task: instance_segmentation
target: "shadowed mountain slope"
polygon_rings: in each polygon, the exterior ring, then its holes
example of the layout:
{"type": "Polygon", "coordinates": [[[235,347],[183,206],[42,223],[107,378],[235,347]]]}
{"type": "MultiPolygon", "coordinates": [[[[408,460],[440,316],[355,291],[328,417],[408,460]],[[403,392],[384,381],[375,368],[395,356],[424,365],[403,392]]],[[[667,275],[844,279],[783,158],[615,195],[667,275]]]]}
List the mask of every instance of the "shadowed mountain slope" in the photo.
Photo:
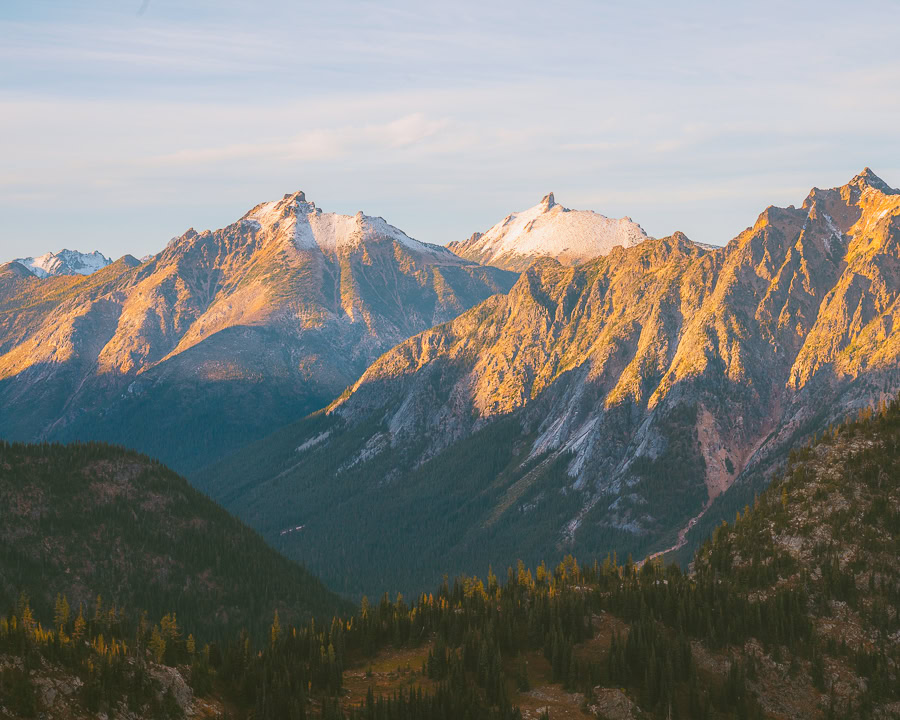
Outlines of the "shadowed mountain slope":
{"type": "Polygon", "coordinates": [[[144,609],[154,618],[172,612],[191,619],[193,631],[206,640],[231,637],[244,626],[265,633],[276,608],[286,620],[297,622],[313,617],[329,619],[334,612],[346,612],[350,607],[302,568],[280,556],[262,538],[161,464],[131,451],[100,444],[30,445],[0,443],[0,500],[4,509],[0,532],[0,600],[5,608],[14,606],[20,592],[25,592],[38,612],[52,615],[57,593],[65,593],[75,616],[79,606],[94,607],[99,594],[104,608],[125,611],[133,623],[144,609]]]}

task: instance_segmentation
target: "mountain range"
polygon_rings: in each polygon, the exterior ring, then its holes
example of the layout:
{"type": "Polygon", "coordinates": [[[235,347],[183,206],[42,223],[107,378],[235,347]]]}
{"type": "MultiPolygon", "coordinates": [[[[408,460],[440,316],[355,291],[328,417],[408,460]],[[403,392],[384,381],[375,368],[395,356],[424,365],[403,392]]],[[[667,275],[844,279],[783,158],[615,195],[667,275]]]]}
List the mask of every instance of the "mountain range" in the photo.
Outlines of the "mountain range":
{"type": "Polygon", "coordinates": [[[258,529],[289,556],[302,559],[338,591],[355,594],[390,586],[416,590],[436,580],[435,567],[451,573],[506,562],[515,554],[530,562],[571,550],[587,556],[611,549],[638,555],[680,546],[688,529],[710,508],[726,501],[732,488],[748,488],[769,476],[793,442],[900,390],[900,337],[894,332],[900,289],[900,194],[867,169],[842,187],[811,191],[801,207],[767,208],[753,224],[722,248],[709,251],[680,234],[644,241],[572,268],[550,258],[534,261],[507,294],[498,294],[447,323],[420,333],[385,353],[327,410],[282,431],[200,474],[194,481],[258,529]],[[303,524],[304,532],[281,536],[283,528],[303,524]],[[354,571],[331,573],[337,565],[354,571]]]}
{"type": "Polygon", "coordinates": [[[651,239],[634,222],[561,207],[551,194],[530,210],[511,214],[484,234],[449,249],[417,241],[378,217],[325,213],[299,192],[254,207],[235,223],[217,231],[188,231],[150,259],[123,258],[88,275],[37,276],[18,262],[0,266],[0,435],[15,440],[101,440],[127,445],[166,461],[344,594],[376,593],[386,587],[418,591],[434,582],[436,568],[456,573],[520,557],[531,563],[569,550],[590,554],[611,548],[640,555],[674,549],[689,553],[721,517],[763,487],[791,443],[900,388],[896,332],[900,194],[867,169],[842,187],[811,191],[801,207],[767,208],[752,225],[722,248],[695,244],[681,233],[651,239]]]}
{"type": "Polygon", "coordinates": [[[127,445],[161,458],[183,472],[193,470],[326,404],[357,378],[376,357],[409,336],[450,319],[493,294],[510,289],[516,274],[462,259],[442,247],[416,241],[378,217],[324,213],[300,192],[255,207],[236,222],[216,232],[189,230],[143,264],[129,255],[90,274],[37,278],[17,262],[0,268],[0,436],[17,440],[100,439],[127,445]]]}
{"type": "Polygon", "coordinates": [[[88,275],[110,264],[113,261],[97,251],[88,253],[64,249],[56,253],[50,252],[38,257],[19,258],[13,261],[26,268],[36,276],[41,278],[62,275],[88,275]]]}

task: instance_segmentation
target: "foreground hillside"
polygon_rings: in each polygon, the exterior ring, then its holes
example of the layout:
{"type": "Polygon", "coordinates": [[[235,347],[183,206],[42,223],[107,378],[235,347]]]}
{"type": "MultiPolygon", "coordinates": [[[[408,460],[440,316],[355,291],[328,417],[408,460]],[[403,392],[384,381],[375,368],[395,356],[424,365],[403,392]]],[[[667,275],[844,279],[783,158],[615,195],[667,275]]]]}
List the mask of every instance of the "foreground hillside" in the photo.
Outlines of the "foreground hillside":
{"type": "Polygon", "coordinates": [[[0,266],[0,436],[14,440],[103,440],[139,449],[186,473],[327,404],[383,352],[416,333],[450,319],[493,294],[508,291],[516,275],[463,260],[446,249],[414,240],[379,217],[325,213],[300,192],[257,206],[226,228],[198,233],[191,229],[144,264],[128,257],[86,276],[36,277],[17,262],[0,266]]]}
{"type": "MultiPolygon", "coordinates": [[[[750,597],[769,599],[783,597],[786,592],[801,592],[809,626],[809,641],[804,658],[781,655],[779,647],[744,645],[745,653],[758,656],[774,677],[787,665],[791,679],[783,681],[784,696],[767,703],[772,711],[803,717],[803,703],[815,701],[819,709],[843,708],[848,717],[900,717],[900,401],[860,413],[857,420],[827,430],[818,442],[791,452],[787,470],[753,505],[738,513],[734,523],[720,527],[697,555],[694,565],[697,581],[726,582],[750,597]],[[802,681],[811,682],[816,692],[789,698],[802,681]]],[[[747,617],[737,608],[722,608],[744,622],[747,617]]]]}
{"type": "Polygon", "coordinates": [[[180,616],[181,628],[169,616],[127,631],[101,617],[81,625],[58,613],[42,621],[23,600],[0,624],[0,716],[90,717],[92,709],[120,717],[223,716],[260,720],[307,717],[394,720],[469,719],[490,720],[603,718],[621,720],[643,718],[741,719],[890,718],[900,717],[900,400],[830,431],[815,444],[796,449],[784,474],[731,524],[722,525],[697,555],[692,575],[656,562],[620,564],[614,555],[580,567],[571,556],[554,568],[510,568],[499,580],[491,571],[485,580],[463,576],[411,601],[385,595],[377,605],[364,600],[357,615],[330,623],[287,627],[275,616],[267,632],[201,648],[188,635],[191,619],[180,616]]]}
{"type": "Polygon", "coordinates": [[[60,593],[65,596],[74,616],[80,606],[101,614],[111,611],[127,613],[132,621],[144,609],[156,618],[169,611],[192,619],[193,632],[200,638],[210,639],[228,636],[243,627],[266,628],[276,608],[286,620],[298,621],[311,616],[327,618],[347,606],[306,571],[277,554],[256,534],[167,468],[139,454],[104,445],[24,445],[0,443],[0,608],[12,608],[23,591],[37,614],[52,614],[60,593]]]}
{"type": "Polygon", "coordinates": [[[523,557],[529,564],[570,551],[591,555],[611,549],[640,556],[678,544],[679,531],[736,491],[762,486],[798,439],[900,390],[900,335],[896,331],[900,293],[900,194],[867,170],[840,188],[812,191],[800,208],[770,208],[724,248],[706,251],[680,235],[644,241],[572,269],[547,258],[533,263],[508,294],[495,296],[448,323],[417,335],[381,356],[328,411],[282,431],[197,478],[199,483],[290,555],[301,558],[335,588],[348,593],[376,592],[393,586],[418,590],[438,580],[438,567],[458,573],[523,557]],[[284,529],[303,525],[303,532],[283,534],[284,529]]]}

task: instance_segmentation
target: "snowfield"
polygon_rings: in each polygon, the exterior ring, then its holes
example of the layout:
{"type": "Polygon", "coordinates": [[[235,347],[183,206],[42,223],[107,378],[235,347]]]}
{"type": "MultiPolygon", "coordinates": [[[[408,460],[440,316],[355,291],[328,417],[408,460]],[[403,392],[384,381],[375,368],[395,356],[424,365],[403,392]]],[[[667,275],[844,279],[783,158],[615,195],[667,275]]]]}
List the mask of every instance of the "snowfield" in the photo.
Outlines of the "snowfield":
{"type": "Polygon", "coordinates": [[[455,246],[455,251],[463,257],[478,258],[482,263],[501,266],[543,256],[553,257],[565,264],[576,265],[607,254],[616,246],[631,247],[649,238],[643,229],[630,218],[612,219],[591,211],[570,210],[555,202],[554,195],[550,193],[538,204],[526,210],[509,215],[482,235],[477,234],[464,243],[455,246]]]}
{"type": "Polygon", "coordinates": [[[323,252],[333,253],[346,247],[353,248],[370,241],[385,239],[401,244],[416,252],[444,256],[448,259],[455,259],[454,255],[442,247],[421,242],[411,238],[402,231],[386,222],[383,218],[367,216],[360,212],[353,216],[324,212],[311,201],[307,201],[303,192],[286,195],[282,200],[263,203],[252,210],[241,220],[254,226],[258,231],[276,234],[289,234],[297,248],[303,250],[319,249],[323,252]]]}
{"type": "Polygon", "coordinates": [[[90,253],[83,253],[71,250],[64,249],[57,253],[47,253],[38,257],[32,257],[20,258],[13,261],[25,266],[36,276],[42,278],[59,275],[89,275],[110,264],[113,261],[97,251],[90,253]]]}

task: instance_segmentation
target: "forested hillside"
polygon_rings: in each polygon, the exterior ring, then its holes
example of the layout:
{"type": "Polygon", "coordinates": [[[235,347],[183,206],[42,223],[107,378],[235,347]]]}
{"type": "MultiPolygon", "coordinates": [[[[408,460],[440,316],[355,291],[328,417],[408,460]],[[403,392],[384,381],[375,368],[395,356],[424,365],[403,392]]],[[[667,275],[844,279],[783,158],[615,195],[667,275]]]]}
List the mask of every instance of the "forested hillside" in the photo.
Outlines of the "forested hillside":
{"type": "Polygon", "coordinates": [[[32,445],[0,443],[0,608],[12,607],[21,592],[26,592],[36,613],[45,616],[54,610],[58,593],[65,596],[74,616],[81,605],[101,614],[126,614],[132,621],[140,610],[156,616],[171,612],[191,619],[194,634],[206,640],[224,637],[246,626],[257,631],[267,626],[276,608],[287,621],[299,621],[312,616],[328,618],[348,607],[309,573],[272,550],[256,532],[241,523],[166,467],[137,453],[102,444],[32,445]]]}
{"type": "MultiPolygon", "coordinates": [[[[697,579],[710,578],[729,584],[750,596],[775,599],[787,592],[802,592],[809,636],[805,649],[809,678],[819,693],[827,693],[829,706],[848,703],[850,716],[870,716],[882,704],[884,717],[900,715],[900,450],[900,406],[896,401],[889,406],[861,412],[858,419],[827,430],[816,443],[792,451],[786,473],[749,506],[738,512],[734,523],[720,527],[698,553],[694,564],[697,579]]],[[[790,656],[791,669],[796,671],[796,657],[790,656]]],[[[769,656],[776,657],[778,647],[769,649],[769,656]]]]}
{"type": "Polygon", "coordinates": [[[261,719],[318,717],[363,720],[479,718],[892,718],[900,714],[900,401],[832,429],[814,444],[795,449],[785,474],[702,547],[689,574],[657,562],[638,564],[611,556],[581,565],[569,556],[555,568],[519,566],[482,580],[463,576],[413,600],[385,596],[376,604],[364,599],[358,613],[330,622],[289,627],[275,614],[264,632],[238,634],[202,648],[192,635],[192,617],[164,615],[131,627],[91,608],[81,619],[63,607],[40,616],[22,597],[0,621],[0,659],[6,711],[25,715],[56,708],[50,717],[79,717],[93,709],[138,708],[164,718],[194,715],[261,719]],[[67,678],[68,695],[47,705],[48,677],[67,678]]]}

